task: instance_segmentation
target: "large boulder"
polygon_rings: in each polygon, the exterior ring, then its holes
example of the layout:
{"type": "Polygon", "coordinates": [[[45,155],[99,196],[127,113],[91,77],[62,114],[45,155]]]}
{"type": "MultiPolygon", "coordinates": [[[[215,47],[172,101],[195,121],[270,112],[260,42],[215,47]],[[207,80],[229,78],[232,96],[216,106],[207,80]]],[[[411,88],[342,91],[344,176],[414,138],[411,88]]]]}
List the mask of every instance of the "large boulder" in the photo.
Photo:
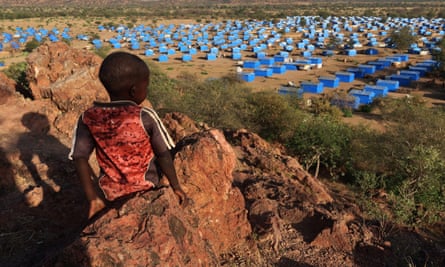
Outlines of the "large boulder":
{"type": "Polygon", "coordinates": [[[182,207],[177,203],[177,199],[170,188],[144,192],[113,203],[107,211],[83,230],[83,236],[78,239],[53,261],[53,264],[69,264],[77,266],[218,266],[222,255],[242,251],[252,253],[251,262],[260,262],[256,246],[249,239],[252,233],[243,197],[238,188],[234,186],[232,174],[236,164],[236,158],[233,149],[226,141],[222,132],[218,130],[211,130],[196,133],[183,139],[178,145],[175,162],[179,180],[191,201],[188,206],[182,207]]]}
{"type": "Polygon", "coordinates": [[[68,136],[71,134],[73,128],[72,123],[72,119],[77,117],[81,112],[90,106],[94,100],[104,101],[108,100],[108,96],[98,78],[98,72],[102,59],[98,56],[85,50],[71,48],[65,42],[48,43],[43,44],[33,51],[26,59],[28,65],[27,70],[27,78],[32,96],[34,100],[46,99],[50,99],[55,106],[59,109],[59,115],[54,126],[61,132],[68,136]]]}
{"type": "MultiPolygon", "coordinates": [[[[54,43],[48,42],[40,46],[27,56],[26,60],[28,64],[27,77],[34,99],[51,98],[56,94],[62,94],[58,91],[65,91],[68,96],[76,95],[72,91],[82,91],[83,101],[78,103],[88,102],[97,97],[102,97],[106,99],[106,94],[98,79],[98,70],[102,60],[99,56],[85,50],[73,49],[63,42],[58,42],[54,43]],[[67,86],[62,86],[65,81],[68,82],[67,86]]],[[[59,102],[64,110],[69,108],[59,102]]],[[[57,103],[60,98],[55,100],[57,103]]]]}

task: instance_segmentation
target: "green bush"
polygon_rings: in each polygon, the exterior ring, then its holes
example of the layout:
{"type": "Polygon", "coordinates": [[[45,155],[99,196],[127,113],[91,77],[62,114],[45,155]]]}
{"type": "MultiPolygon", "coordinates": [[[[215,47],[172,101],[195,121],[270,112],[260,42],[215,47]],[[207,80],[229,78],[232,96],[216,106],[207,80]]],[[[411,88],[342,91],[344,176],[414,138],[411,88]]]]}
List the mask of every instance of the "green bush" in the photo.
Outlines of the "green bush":
{"type": "Polygon", "coordinates": [[[417,41],[417,37],[413,34],[411,29],[409,26],[405,26],[400,29],[393,30],[390,34],[390,39],[391,44],[395,46],[399,51],[403,51],[408,49],[409,48],[411,44],[415,43],[417,41]]]}
{"type": "Polygon", "coordinates": [[[40,45],[40,44],[39,40],[38,42],[35,38],[25,44],[25,46],[24,51],[27,52],[31,52],[40,45]]]}
{"type": "Polygon", "coordinates": [[[353,112],[352,109],[348,108],[344,108],[343,110],[342,108],[343,115],[344,117],[348,117],[349,118],[353,116],[353,112]]]}
{"type": "Polygon", "coordinates": [[[148,99],[156,110],[162,115],[168,112],[179,111],[180,100],[183,94],[178,90],[176,90],[176,86],[177,82],[174,80],[169,78],[166,74],[161,71],[157,65],[147,62],[149,66],[150,70],[150,82],[148,88],[148,99]]]}
{"type": "Polygon", "coordinates": [[[332,177],[344,176],[346,168],[350,163],[351,159],[350,154],[350,143],[353,136],[353,132],[352,128],[341,122],[329,115],[309,117],[304,120],[300,121],[294,131],[292,138],[287,142],[286,146],[292,154],[297,155],[300,161],[307,170],[316,166],[321,166],[327,169],[332,177]]]}
{"type": "Polygon", "coordinates": [[[267,139],[275,141],[284,140],[290,136],[298,122],[302,112],[297,110],[295,100],[287,99],[274,92],[253,93],[235,75],[231,75],[217,79],[208,79],[201,82],[196,75],[188,73],[182,73],[174,80],[170,79],[154,65],[150,65],[151,73],[151,79],[148,93],[148,97],[154,107],[162,112],[179,111],[198,121],[203,121],[214,127],[233,128],[248,128],[267,139]]]}
{"type": "Polygon", "coordinates": [[[7,77],[8,77],[14,80],[19,86],[18,85],[18,90],[26,97],[32,98],[32,94],[29,89],[29,83],[27,79],[26,80],[26,75],[27,63],[25,62],[21,62],[17,63],[12,63],[8,68],[3,71],[7,77]]]}
{"type": "Polygon", "coordinates": [[[94,50],[96,51],[94,51],[96,55],[100,56],[101,58],[105,58],[109,53],[111,49],[111,47],[109,46],[103,46],[101,47],[94,50]]]}
{"type": "Polygon", "coordinates": [[[400,162],[397,168],[403,174],[403,178],[399,185],[392,190],[393,207],[396,215],[396,219],[402,223],[411,225],[428,224],[436,222],[440,219],[440,213],[445,212],[445,194],[443,185],[445,181],[445,163],[444,159],[440,157],[440,151],[436,148],[417,145],[409,153],[399,160],[400,162]]]}
{"type": "Polygon", "coordinates": [[[196,121],[202,121],[214,127],[240,128],[245,126],[246,115],[248,112],[246,96],[251,92],[239,82],[239,80],[231,76],[224,77],[219,79],[209,79],[201,82],[196,75],[186,72],[180,73],[176,79],[171,79],[165,74],[154,64],[150,64],[150,84],[148,90],[148,99],[161,115],[168,112],[177,111],[186,114],[196,121]]]}
{"type": "MultiPolygon", "coordinates": [[[[443,137],[443,126],[445,122],[445,111],[441,109],[426,108],[422,103],[415,99],[388,99],[379,103],[382,117],[390,127],[383,133],[377,133],[370,131],[365,131],[356,136],[352,143],[351,158],[353,163],[351,169],[369,173],[375,173],[380,179],[379,187],[388,193],[391,197],[391,208],[395,218],[398,222],[409,225],[417,225],[435,223],[445,211],[445,191],[443,185],[445,181],[445,141],[443,137]]],[[[355,182],[363,188],[372,186],[370,181],[360,180],[364,177],[354,176],[355,182]]]]}
{"type": "Polygon", "coordinates": [[[292,102],[275,92],[259,92],[250,95],[248,99],[251,110],[251,118],[249,121],[249,128],[261,135],[264,138],[273,141],[285,142],[292,137],[294,131],[298,124],[305,118],[305,114],[292,105],[292,102]]]}
{"type": "Polygon", "coordinates": [[[244,127],[247,114],[250,113],[246,99],[250,92],[248,89],[232,77],[225,77],[218,79],[210,79],[200,82],[196,77],[188,75],[184,75],[178,79],[178,88],[183,92],[182,107],[184,113],[199,121],[203,121],[214,127],[237,128],[244,127]]]}

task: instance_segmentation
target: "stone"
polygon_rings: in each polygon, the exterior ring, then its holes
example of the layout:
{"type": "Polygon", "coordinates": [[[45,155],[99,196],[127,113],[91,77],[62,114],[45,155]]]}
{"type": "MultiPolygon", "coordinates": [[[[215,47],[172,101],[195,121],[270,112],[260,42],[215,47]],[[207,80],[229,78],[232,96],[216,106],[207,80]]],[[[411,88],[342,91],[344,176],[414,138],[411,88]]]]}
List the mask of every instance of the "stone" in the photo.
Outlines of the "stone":
{"type": "Polygon", "coordinates": [[[15,81],[6,76],[3,72],[0,72],[0,105],[1,105],[7,102],[8,98],[14,95],[15,90],[17,85],[15,81]]]}

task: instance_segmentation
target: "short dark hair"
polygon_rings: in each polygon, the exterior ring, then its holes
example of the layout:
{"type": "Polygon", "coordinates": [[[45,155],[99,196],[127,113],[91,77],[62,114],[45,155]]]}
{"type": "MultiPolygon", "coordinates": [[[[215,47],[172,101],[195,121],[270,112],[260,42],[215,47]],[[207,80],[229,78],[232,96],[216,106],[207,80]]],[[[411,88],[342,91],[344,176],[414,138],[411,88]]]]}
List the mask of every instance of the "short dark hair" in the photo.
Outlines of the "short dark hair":
{"type": "Polygon", "coordinates": [[[150,73],[147,64],[142,59],[135,55],[130,53],[120,51],[118,52],[114,52],[108,55],[101,64],[99,72],[99,78],[110,96],[118,96],[127,90],[130,90],[134,84],[144,79],[148,79],[150,73]]]}

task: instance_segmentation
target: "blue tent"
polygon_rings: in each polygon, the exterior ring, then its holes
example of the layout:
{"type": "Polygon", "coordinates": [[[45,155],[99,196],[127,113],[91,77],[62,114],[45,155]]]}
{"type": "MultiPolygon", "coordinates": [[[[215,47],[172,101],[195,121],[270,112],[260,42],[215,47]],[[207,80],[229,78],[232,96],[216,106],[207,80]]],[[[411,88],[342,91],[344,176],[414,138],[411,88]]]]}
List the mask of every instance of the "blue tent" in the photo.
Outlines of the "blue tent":
{"type": "Polygon", "coordinates": [[[98,39],[94,39],[93,41],[92,39],[92,43],[95,47],[97,49],[101,48],[103,44],[102,45],[102,41],[98,39]]]}

